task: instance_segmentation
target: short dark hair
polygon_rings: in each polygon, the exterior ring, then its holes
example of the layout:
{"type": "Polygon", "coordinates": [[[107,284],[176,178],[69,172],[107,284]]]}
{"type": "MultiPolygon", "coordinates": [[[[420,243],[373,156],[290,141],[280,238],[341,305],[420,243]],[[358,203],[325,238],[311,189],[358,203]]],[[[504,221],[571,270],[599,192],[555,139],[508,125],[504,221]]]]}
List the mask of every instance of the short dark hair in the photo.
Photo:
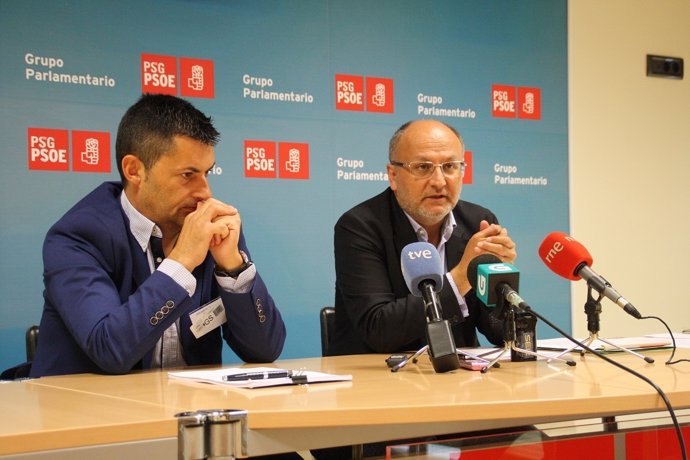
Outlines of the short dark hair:
{"type": "Polygon", "coordinates": [[[116,143],[116,158],[118,170],[123,184],[127,183],[122,170],[122,159],[129,154],[134,155],[141,160],[147,170],[155,164],[163,153],[170,149],[175,136],[186,136],[207,145],[214,146],[218,143],[220,135],[213,125],[212,120],[187,101],[174,96],[158,94],[144,94],[137,102],[128,109],[121,119],[118,129],[116,143]]]}
{"type": "MultiPolygon", "coordinates": [[[[405,123],[398,128],[395,132],[391,138],[389,142],[389,161],[393,160],[394,155],[396,151],[400,140],[402,136],[410,125],[417,121],[422,121],[420,120],[410,120],[405,123]]],[[[447,123],[440,120],[432,120],[438,122],[444,125],[456,135],[462,144],[465,144],[461,136],[457,130],[452,126],[447,123]]]]}

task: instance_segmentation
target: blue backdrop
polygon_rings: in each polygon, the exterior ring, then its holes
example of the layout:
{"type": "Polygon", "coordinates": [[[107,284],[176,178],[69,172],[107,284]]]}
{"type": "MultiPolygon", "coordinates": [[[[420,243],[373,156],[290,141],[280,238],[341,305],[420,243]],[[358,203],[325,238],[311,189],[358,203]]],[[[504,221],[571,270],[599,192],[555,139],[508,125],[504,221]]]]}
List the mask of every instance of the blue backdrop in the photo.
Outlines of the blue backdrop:
{"type": "MultiPolygon", "coordinates": [[[[48,227],[82,196],[104,180],[118,180],[113,148],[119,118],[143,91],[166,91],[186,98],[213,118],[223,137],[216,151],[217,167],[210,181],[217,197],[240,208],[248,243],[255,261],[286,320],[289,335],[282,357],[320,356],[318,310],[334,300],[332,228],[340,213],[386,188],[387,139],[400,124],[413,118],[438,118],[455,126],[462,133],[472,161],[462,197],[493,209],[518,244],[517,265],[522,272],[520,292],[537,309],[564,328],[570,329],[569,284],[551,275],[538,258],[537,246],[549,231],[568,229],[567,77],[566,0],[539,0],[478,2],[453,0],[385,0],[376,2],[344,0],[259,1],[255,0],[59,1],[3,0],[0,4],[0,124],[2,134],[0,224],[0,369],[24,360],[23,334],[27,326],[39,322],[42,306],[42,242],[48,227]],[[99,141],[97,163],[87,162],[80,133],[99,141]],[[275,168],[247,169],[248,159],[261,156],[275,168]],[[291,147],[299,165],[285,172],[291,147]],[[257,146],[269,146],[260,155],[257,146]]],[[[556,335],[541,324],[537,333],[543,338],[556,335]]],[[[228,351],[225,361],[238,360],[228,351]]]]}

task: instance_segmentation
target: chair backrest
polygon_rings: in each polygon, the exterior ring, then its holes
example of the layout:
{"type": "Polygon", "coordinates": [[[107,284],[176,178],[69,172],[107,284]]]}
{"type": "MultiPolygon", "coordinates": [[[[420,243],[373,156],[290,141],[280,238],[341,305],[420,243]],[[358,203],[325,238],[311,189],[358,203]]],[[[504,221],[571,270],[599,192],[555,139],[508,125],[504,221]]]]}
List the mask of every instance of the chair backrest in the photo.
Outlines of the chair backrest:
{"type": "Polygon", "coordinates": [[[0,374],[0,380],[14,380],[28,378],[30,373],[38,342],[39,326],[35,325],[31,325],[27,330],[25,334],[26,348],[26,355],[27,361],[4,370],[0,374]]]}
{"type": "Polygon", "coordinates": [[[27,330],[25,335],[26,345],[26,358],[28,362],[33,361],[38,343],[39,329],[39,325],[31,325],[27,330]]]}
{"type": "Polygon", "coordinates": [[[330,343],[331,335],[335,327],[335,309],[331,306],[325,306],[320,311],[320,322],[321,340],[322,356],[330,356],[330,343]]]}

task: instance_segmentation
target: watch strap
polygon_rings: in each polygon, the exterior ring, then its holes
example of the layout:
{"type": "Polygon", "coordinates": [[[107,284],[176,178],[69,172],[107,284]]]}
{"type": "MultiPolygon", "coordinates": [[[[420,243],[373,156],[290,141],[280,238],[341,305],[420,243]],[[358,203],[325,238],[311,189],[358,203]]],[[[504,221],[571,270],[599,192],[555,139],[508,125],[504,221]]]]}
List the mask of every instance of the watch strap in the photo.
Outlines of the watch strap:
{"type": "Polygon", "coordinates": [[[239,267],[235,269],[230,271],[226,271],[218,269],[219,268],[214,269],[215,275],[223,277],[229,277],[236,278],[243,272],[253,264],[249,259],[245,252],[240,250],[239,252],[243,259],[243,263],[239,267]]]}

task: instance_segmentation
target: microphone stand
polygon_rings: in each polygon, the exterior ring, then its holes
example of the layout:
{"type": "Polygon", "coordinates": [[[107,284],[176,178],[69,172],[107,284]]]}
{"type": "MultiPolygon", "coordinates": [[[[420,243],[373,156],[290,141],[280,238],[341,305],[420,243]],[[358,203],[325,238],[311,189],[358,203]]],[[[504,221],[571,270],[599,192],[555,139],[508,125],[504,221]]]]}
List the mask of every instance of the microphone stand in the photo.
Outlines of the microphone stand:
{"type": "MultiPolygon", "coordinates": [[[[599,337],[600,315],[602,308],[600,302],[604,295],[600,293],[596,300],[592,295],[593,289],[588,284],[587,300],[584,309],[587,316],[587,325],[589,333],[589,337],[581,342],[589,348],[595,340],[599,340],[615,349],[629,353],[644,360],[648,363],[653,363],[654,359],[613,343],[603,338],[599,337]]],[[[579,345],[574,346],[556,355],[553,359],[557,358],[576,349],[579,345]]],[[[583,348],[580,352],[582,357],[588,352],[583,348]]]]}
{"type": "MultiPolygon", "coordinates": [[[[419,356],[428,351],[430,345],[425,345],[417,351],[412,355],[406,358],[391,368],[391,372],[396,372],[400,369],[404,367],[411,361],[416,364],[418,362],[419,356]]],[[[471,354],[459,348],[455,348],[458,355],[462,355],[459,359],[466,359],[479,360],[484,362],[489,363],[489,360],[482,357],[483,355],[480,356],[471,354]]],[[[495,367],[500,367],[497,363],[495,367]]]]}
{"type": "MultiPolygon", "coordinates": [[[[446,320],[442,320],[439,306],[432,286],[426,285],[425,289],[428,293],[428,297],[433,300],[424,306],[426,306],[427,319],[427,326],[430,323],[439,323],[446,320]]],[[[404,359],[397,364],[391,367],[391,372],[396,372],[411,361],[416,364],[420,355],[429,351],[429,345],[425,345],[412,355],[404,359]]],[[[462,351],[458,348],[455,348],[456,354],[459,355],[465,355],[459,359],[473,359],[483,361],[488,363],[488,360],[462,351]]],[[[429,352],[430,358],[433,355],[429,352]]],[[[433,366],[436,370],[436,365],[433,366]]]]}
{"type": "MultiPolygon", "coordinates": [[[[499,299],[499,303],[498,307],[506,311],[504,313],[504,346],[493,351],[481,355],[482,357],[498,353],[498,355],[483,368],[481,370],[482,374],[488,372],[489,368],[493,367],[506,352],[511,351],[532,356],[536,358],[540,357],[545,359],[549,362],[554,359],[564,362],[570,366],[574,366],[577,364],[573,361],[564,359],[559,356],[551,357],[529,350],[517,347],[515,343],[516,338],[515,307],[510,303],[505,301],[505,299],[502,295],[499,299]]],[[[525,310],[525,312],[535,317],[531,310],[525,310]]]]}

